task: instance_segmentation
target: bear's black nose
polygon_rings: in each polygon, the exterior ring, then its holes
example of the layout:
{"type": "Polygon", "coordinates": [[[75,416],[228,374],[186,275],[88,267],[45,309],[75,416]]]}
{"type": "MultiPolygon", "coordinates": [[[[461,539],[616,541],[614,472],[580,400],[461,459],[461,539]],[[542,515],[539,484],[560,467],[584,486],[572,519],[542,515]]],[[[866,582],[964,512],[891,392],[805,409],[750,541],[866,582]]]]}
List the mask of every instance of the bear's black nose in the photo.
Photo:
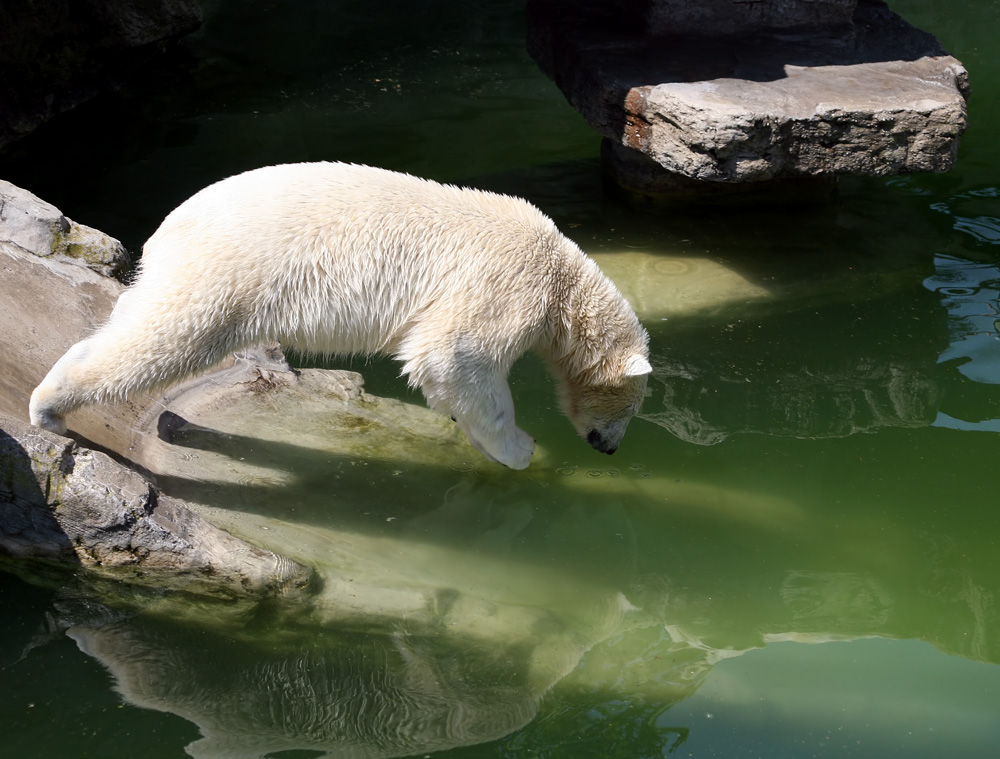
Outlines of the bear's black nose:
{"type": "Polygon", "coordinates": [[[595,450],[609,454],[613,454],[617,450],[617,446],[611,446],[604,438],[598,430],[590,430],[587,435],[586,440],[595,450]]]}

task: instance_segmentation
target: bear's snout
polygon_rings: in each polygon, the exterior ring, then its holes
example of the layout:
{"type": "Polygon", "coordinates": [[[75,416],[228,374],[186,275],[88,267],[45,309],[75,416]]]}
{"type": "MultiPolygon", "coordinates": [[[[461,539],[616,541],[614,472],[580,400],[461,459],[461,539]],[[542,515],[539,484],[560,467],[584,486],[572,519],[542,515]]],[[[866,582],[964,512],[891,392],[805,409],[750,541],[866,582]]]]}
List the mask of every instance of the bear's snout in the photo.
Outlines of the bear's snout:
{"type": "Polygon", "coordinates": [[[598,430],[594,429],[589,431],[586,438],[587,442],[596,450],[611,455],[617,450],[617,446],[609,443],[598,430]]]}

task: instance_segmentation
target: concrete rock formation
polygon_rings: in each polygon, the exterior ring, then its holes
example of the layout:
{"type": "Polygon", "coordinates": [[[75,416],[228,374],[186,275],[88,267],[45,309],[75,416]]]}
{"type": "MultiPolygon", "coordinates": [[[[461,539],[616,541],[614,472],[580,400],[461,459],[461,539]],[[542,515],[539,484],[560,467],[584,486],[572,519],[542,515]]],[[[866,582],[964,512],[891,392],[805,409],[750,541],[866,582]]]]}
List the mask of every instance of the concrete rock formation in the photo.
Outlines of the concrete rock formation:
{"type": "Polygon", "coordinates": [[[529,52],[594,129],[604,135],[607,170],[625,187],[650,194],[692,181],[735,184],[801,177],[849,175],[886,175],[948,170],[954,163],[960,136],[966,125],[968,73],[932,36],[909,25],[877,0],[807,3],[778,0],[750,3],[723,1],[693,4],[664,0],[618,6],[600,2],[569,6],[561,0],[530,0],[529,5],[529,52]]]}
{"type": "Polygon", "coordinates": [[[71,440],[0,416],[0,553],[15,557],[77,562],[92,571],[134,583],[225,597],[276,593],[288,587],[304,587],[311,576],[307,569],[268,550],[257,548],[211,525],[179,501],[160,495],[143,477],[104,454],[81,447],[71,440]]]}

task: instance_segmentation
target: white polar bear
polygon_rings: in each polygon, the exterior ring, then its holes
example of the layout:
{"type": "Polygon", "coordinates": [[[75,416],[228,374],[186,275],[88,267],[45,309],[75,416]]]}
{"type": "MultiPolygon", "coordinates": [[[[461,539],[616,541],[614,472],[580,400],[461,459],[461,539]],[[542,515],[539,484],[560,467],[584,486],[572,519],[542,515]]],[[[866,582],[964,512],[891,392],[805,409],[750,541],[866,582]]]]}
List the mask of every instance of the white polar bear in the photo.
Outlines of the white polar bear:
{"type": "Polygon", "coordinates": [[[83,404],[117,402],[139,391],[165,386],[217,363],[229,353],[267,341],[318,354],[385,353],[399,358],[411,385],[420,387],[431,408],[453,417],[474,446],[491,459],[517,470],[529,466],[535,441],[516,426],[507,376],[512,363],[530,348],[542,353],[560,384],[563,409],[581,435],[598,451],[613,453],[644,398],[648,363],[648,335],[611,281],[537,209],[522,199],[445,185],[382,169],[339,163],[306,163],[266,167],[226,179],[203,189],[170,213],[145,245],[138,278],[120,297],[107,323],[92,336],[71,347],[32,393],[29,411],[33,425],[65,433],[65,415],[83,404]]]}

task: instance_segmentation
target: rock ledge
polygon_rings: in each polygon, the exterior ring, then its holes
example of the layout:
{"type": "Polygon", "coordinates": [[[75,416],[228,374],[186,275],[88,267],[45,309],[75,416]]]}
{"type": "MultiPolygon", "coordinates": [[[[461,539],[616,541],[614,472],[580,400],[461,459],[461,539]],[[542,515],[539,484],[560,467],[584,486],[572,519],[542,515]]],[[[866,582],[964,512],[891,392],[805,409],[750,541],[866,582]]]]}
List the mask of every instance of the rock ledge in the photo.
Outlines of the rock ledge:
{"type": "MultiPolygon", "coordinates": [[[[860,0],[848,24],[755,28],[740,36],[724,25],[719,35],[706,18],[700,32],[691,19],[679,19],[680,35],[652,10],[642,19],[623,18],[609,11],[609,4],[592,3],[571,9],[560,0],[532,0],[529,4],[529,52],[595,130],[607,137],[608,170],[627,187],[637,172],[650,187],[649,161],[661,168],[665,184],[674,176],[710,183],[749,183],[806,176],[866,175],[877,176],[948,170],[953,164],[967,117],[968,74],[958,61],[946,53],[934,37],[913,27],[876,0],[860,0]]],[[[715,2],[717,17],[732,4],[715,2]]]]}

